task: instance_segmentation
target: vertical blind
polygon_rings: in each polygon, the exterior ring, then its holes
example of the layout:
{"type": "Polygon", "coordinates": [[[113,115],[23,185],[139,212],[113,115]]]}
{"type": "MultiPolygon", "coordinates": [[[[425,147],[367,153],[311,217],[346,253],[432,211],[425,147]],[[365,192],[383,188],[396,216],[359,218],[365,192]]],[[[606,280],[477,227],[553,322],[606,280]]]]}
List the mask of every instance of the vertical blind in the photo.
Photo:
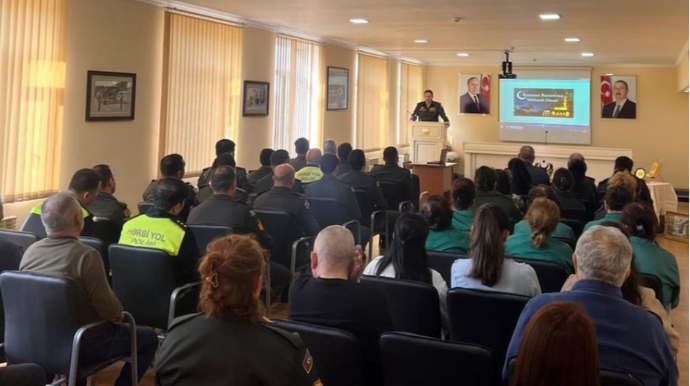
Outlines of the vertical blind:
{"type": "Polygon", "coordinates": [[[398,144],[403,145],[409,145],[409,135],[408,128],[409,120],[417,102],[422,99],[423,86],[422,67],[417,65],[410,64],[402,62],[400,68],[400,98],[399,113],[398,144]]]}
{"type": "Polygon", "coordinates": [[[5,203],[46,197],[59,189],[59,173],[64,94],[68,0],[0,0],[0,148],[2,152],[0,159],[0,194],[5,203]]]}
{"type": "Polygon", "coordinates": [[[324,77],[325,56],[321,45],[303,40],[279,35],[276,40],[275,79],[275,110],[273,130],[273,145],[275,149],[292,149],[293,142],[298,138],[302,137],[306,138],[313,144],[320,144],[322,135],[325,85],[324,77]]]}
{"type": "Polygon", "coordinates": [[[357,134],[357,147],[364,150],[380,149],[387,144],[389,125],[389,66],[388,59],[373,56],[359,53],[358,57],[357,74],[357,100],[356,104],[357,112],[356,116],[357,134]]]}
{"type": "Polygon", "coordinates": [[[181,154],[185,158],[188,175],[197,174],[213,160],[215,142],[223,138],[236,139],[240,112],[242,31],[240,27],[221,22],[168,11],[166,18],[166,35],[164,81],[161,124],[160,155],[175,153],[181,154]]]}

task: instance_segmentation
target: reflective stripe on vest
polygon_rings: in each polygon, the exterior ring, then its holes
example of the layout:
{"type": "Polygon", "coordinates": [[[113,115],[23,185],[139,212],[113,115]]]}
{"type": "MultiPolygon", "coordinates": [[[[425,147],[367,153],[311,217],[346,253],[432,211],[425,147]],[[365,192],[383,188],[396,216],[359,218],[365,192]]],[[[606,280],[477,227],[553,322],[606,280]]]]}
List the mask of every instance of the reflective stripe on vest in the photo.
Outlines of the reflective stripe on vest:
{"type": "MultiPolygon", "coordinates": [[[[41,209],[44,202],[43,200],[42,202],[38,204],[31,210],[30,214],[36,214],[40,216],[41,214],[41,209]]],[[[80,206],[82,212],[83,218],[86,218],[92,214],[89,211],[84,208],[80,206]]]]}
{"type": "Polygon", "coordinates": [[[163,218],[150,217],[146,215],[140,215],[125,222],[123,228],[119,242],[119,244],[145,248],[158,249],[164,251],[172,256],[178,256],[186,230],[169,218],[163,218]]]}

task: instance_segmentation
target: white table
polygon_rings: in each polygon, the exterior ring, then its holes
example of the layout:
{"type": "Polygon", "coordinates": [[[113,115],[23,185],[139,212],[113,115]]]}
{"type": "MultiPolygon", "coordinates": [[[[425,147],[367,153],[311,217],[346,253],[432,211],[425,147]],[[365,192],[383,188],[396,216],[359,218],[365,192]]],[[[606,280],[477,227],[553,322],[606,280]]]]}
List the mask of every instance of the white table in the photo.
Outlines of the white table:
{"type": "Polygon", "coordinates": [[[667,211],[676,213],[678,205],[678,199],[675,191],[672,185],[666,182],[648,181],[647,183],[654,205],[654,209],[658,217],[659,216],[665,215],[667,211]]]}

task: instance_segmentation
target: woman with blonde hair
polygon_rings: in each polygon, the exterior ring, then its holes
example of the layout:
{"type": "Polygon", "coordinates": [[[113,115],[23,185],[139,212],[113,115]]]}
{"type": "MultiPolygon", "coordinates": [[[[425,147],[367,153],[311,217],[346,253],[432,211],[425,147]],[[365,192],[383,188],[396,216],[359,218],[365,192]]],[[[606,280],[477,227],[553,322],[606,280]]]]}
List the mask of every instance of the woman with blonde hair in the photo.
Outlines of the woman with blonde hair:
{"type": "Polygon", "coordinates": [[[530,259],[550,261],[558,263],[563,266],[567,274],[573,273],[572,251],[571,247],[564,243],[551,237],[555,230],[560,220],[560,211],[556,203],[546,198],[541,197],[535,199],[531,204],[525,218],[529,226],[530,232],[516,233],[507,238],[505,245],[505,253],[509,256],[530,259]]]}
{"type": "Polygon", "coordinates": [[[198,269],[203,282],[199,300],[199,313],[177,318],[172,324],[156,359],[155,370],[155,381],[158,386],[229,385],[258,386],[319,385],[313,359],[299,337],[273,326],[263,318],[264,307],[259,298],[263,274],[266,268],[264,253],[256,240],[247,235],[228,235],[210,243],[198,269]]]}

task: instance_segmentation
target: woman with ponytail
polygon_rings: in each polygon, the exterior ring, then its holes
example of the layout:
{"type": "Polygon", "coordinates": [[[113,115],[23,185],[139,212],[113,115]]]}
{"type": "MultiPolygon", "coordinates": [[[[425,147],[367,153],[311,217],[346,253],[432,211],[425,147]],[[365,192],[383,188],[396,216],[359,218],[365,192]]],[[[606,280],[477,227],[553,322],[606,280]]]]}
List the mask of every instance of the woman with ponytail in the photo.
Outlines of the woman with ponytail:
{"type": "Polygon", "coordinates": [[[429,232],[429,227],[426,221],[420,214],[407,213],[400,216],[395,223],[392,244],[384,256],[377,257],[368,264],[363,273],[365,275],[378,276],[411,280],[433,285],[438,290],[442,317],[443,321],[447,321],[446,302],[446,294],[448,289],[444,279],[437,271],[429,268],[427,264],[426,243],[429,232]]]}
{"type": "Polygon", "coordinates": [[[264,253],[256,240],[247,235],[228,235],[210,243],[198,269],[202,279],[199,306],[201,313],[184,316],[176,319],[169,328],[166,338],[156,358],[155,371],[156,384],[160,386],[231,385],[263,386],[268,385],[320,385],[310,353],[298,336],[274,327],[263,318],[264,308],[259,296],[266,265],[264,253]]]}
{"type": "Polygon", "coordinates": [[[521,258],[550,261],[558,263],[563,266],[567,274],[574,273],[572,257],[573,252],[570,246],[551,237],[556,229],[560,219],[560,211],[557,204],[546,198],[541,197],[535,199],[531,204],[525,217],[529,226],[530,232],[526,233],[516,233],[507,238],[505,245],[505,250],[507,255],[521,258]]]}
{"type": "Polygon", "coordinates": [[[459,231],[453,227],[453,213],[448,203],[444,197],[439,195],[432,195],[421,208],[421,213],[429,225],[429,234],[426,241],[426,250],[444,252],[463,254],[464,255],[468,253],[469,245],[469,233],[459,231]]]}
{"type": "Polygon", "coordinates": [[[533,268],[526,264],[516,262],[505,258],[504,243],[509,234],[510,221],[504,211],[498,206],[494,204],[487,204],[482,206],[476,211],[474,223],[470,235],[470,258],[456,260],[451,269],[451,283],[453,288],[457,287],[475,289],[513,293],[528,296],[535,296],[541,293],[540,287],[536,273],[533,268]]]}

